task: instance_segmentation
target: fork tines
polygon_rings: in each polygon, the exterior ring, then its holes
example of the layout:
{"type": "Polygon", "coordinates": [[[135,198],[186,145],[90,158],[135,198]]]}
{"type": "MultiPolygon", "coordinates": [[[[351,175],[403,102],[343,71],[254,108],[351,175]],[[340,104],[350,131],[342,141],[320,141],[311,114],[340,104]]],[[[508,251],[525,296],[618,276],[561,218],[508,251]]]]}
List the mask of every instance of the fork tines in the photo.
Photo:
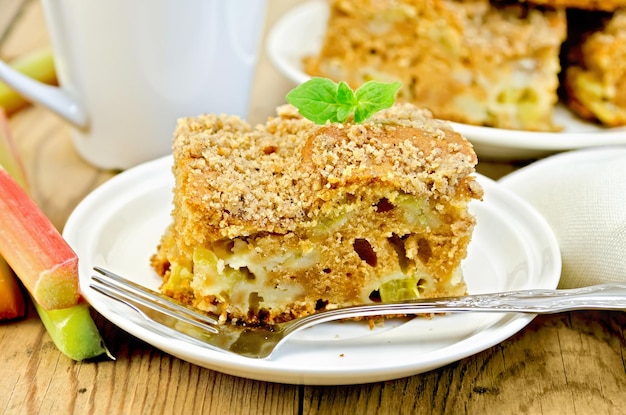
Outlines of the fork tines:
{"type": "Polygon", "coordinates": [[[144,306],[173,318],[181,320],[205,330],[209,330],[214,333],[218,333],[218,321],[213,317],[203,313],[162,294],[138,284],[112,272],[99,267],[94,267],[94,269],[99,275],[92,275],[89,286],[96,291],[104,295],[120,301],[130,301],[144,306]]]}

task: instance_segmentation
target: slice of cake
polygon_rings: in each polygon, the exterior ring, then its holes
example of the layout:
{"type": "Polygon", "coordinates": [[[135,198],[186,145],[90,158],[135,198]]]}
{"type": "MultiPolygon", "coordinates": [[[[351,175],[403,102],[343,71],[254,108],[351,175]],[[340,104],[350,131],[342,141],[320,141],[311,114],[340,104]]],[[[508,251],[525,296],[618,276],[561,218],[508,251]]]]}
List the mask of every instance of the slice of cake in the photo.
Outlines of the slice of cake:
{"type": "Polygon", "coordinates": [[[581,117],[593,121],[598,121],[604,125],[613,127],[626,125],[626,8],[611,13],[576,11],[568,11],[570,27],[564,54],[564,71],[563,88],[565,92],[565,100],[568,106],[581,117]]]}
{"type": "Polygon", "coordinates": [[[175,185],[172,223],[163,236],[151,263],[163,278],[162,293],[220,316],[221,320],[247,324],[259,324],[285,321],[321,310],[375,301],[456,295],[467,293],[460,265],[467,252],[475,220],[468,210],[469,201],[482,197],[482,191],[473,174],[477,158],[469,142],[443,122],[432,118],[430,113],[405,103],[380,112],[361,124],[333,123],[318,125],[302,117],[292,105],[280,106],[277,116],[253,128],[237,117],[208,115],[178,120],[173,147],[175,185]]]}
{"type": "Polygon", "coordinates": [[[583,10],[596,11],[600,10],[603,11],[614,11],[619,8],[626,7],[626,0],[520,0],[520,1],[532,4],[552,7],[557,8],[574,8],[583,10]]]}
{"type": "Polygon", "coordinates": [[[538,8],[515,2],[491,2],[487,0],[365,0],[330,0],[330,15],[319,55],[304,58],[304,67],[307,74],[345,81],[354,88],[369,80],[399,81],[404,85],[397,98],[430,110],[438,118],[464,123],[511,129],[552,131],[560,128],[553,123],[553,109],[558,100],[559,51],[566,34],[565,10],[538,8]]]}

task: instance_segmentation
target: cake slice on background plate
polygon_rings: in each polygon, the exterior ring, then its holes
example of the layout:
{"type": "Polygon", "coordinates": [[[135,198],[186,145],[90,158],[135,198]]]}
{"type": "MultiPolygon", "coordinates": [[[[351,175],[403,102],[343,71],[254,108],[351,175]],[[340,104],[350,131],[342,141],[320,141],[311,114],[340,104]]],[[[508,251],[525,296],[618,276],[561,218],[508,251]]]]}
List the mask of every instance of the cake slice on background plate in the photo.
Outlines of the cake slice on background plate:
{"type": "Polygon", "coordinates": [[[531,4],[556,8],[560,8],[577,9],[589,11],[602,11],[613,12],[621,8],[626,7],[626,0],[520,0],[520,2],[525,2],[531,4]]]}
{"type": "Polygon", "coordinates": [[[409,102],[432,111],[435,117],[462,123],[520,130],[553,131],[561,129],[553,121],[553,109],[558,100],[559,51],[566,34],[566,18],[564,9],[543,8],[513,1],[459,0],[330,0],[330,14],[320,53],[304,58],[304,71],[310,75],[345,81],[354,88],[369,80],[400,81],[403,85],[398,95],[398,101],[409,102]]]}
{"type": "Polygon", "coordinates": [[[592,121],[598,121],[606,126],[613,127],[626,125],[626,8],[610,13],[568,10],[568,18],[570,23],[568,39],[564,46],[563,59],[564,72],[563,81],[564,100],[571,109],[582,118],[592,121]]]}

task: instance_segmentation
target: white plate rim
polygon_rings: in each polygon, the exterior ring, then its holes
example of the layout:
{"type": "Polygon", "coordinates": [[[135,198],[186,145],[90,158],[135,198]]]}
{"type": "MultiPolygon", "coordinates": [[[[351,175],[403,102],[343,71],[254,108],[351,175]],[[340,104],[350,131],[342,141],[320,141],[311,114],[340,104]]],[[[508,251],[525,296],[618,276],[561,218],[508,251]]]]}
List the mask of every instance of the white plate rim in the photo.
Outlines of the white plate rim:
{"type": "MultiPolygon", "coordinates": [[[[453,128],[465,136],[475,145],[480,156],[481,149],[488,156],[520,157],[525,158],[540,155],[550,152],[616,144],[626,144],[626,127],[605,128],[580,120],[561,106],[557,106],[557,113],[564,118],[563,122],[566,127],[570,123],[582,126],[581,131],[541,132],[509,130],[451,122],[453,128]]],[[[266,52],[274,66],[289,79],[296,84],[304,82],[310,78],[295,61],[302,57],[319,49],[323,36],[315,30],[325,26],[325,21],[328,15],[328,6],[325,1],[313,0],[292,8],[270,29],[266,43],[266,52]],[[301,48],[289,44],[299,37],[306,33],[307,43],[301,48]],[[298,33],[298,28],[306,28],[306,32],[298,33]]]]}
{"type": "MultiPolygon", "coordinates": [[[[494,324],[489,326],[489,335],[472,336],[430,353],[429,359],[403,360],[394,365],[349,368],[350,370],[319,368],[309,365],[280,365],[280,358],[274,361],[254,360],[207,350],[184,342],[174,341],[111,309],[111,304],[94,293],[88,286],[90,271],[94,265],[102,265],[103,253],[93,251],[99,235],[89,235],[91,223],[111,211],[123,210],[125,203],[130,203],[155,189],[160,189],[167,185],[171,189],[170,176],[171,156],[167,156],[125,171],[106,182],[81,201],[68,219],[63,234],[80,258],[80,283],[83,294],[95,309],[114,324],[133,335],[172,355],[195,364],[229,374],[253,379],[294,384],[343,384],[364,383],[388,380],[420,373],[440,367],[479,352],[501,342],[525,327],[535,316],[527,315],[503,314],[494,324]]],[[[524,226],[532,225],[534,232],[539,232],[542,239],[542,255],[547,255],[549,259],[542,269],[535,270],[542,276],[534,276],[541,285],[525,288],[555,288],[558,283],[561,264],[556,238],[543,218],[521,199],[485,177],[478,175],[487,192],[486,200],[492,197],[503,200],[510,206],[516,206],[515,211],[501,213],[525,221],[524,226]]],[[[524,246],[529,250],[540,249],[532,246],[524,246]]],[[[170,205],[165,201],[168,210],[170,205]]]]}
{"type": "Polygon", "coordinates": [[[534,162],[508,174],[499,179],[498,183],[515,193],[518,186],[522,186],[527,187],[538,180],[544,180],[547,175],[559,171],[560,167],[575,168],[584,168],[588,165],[593,165],[608,159],[626,156],[626,146],[617,146],[610,145],[600,147],[567,151],[562,153],[556,154],[534,162]]]}

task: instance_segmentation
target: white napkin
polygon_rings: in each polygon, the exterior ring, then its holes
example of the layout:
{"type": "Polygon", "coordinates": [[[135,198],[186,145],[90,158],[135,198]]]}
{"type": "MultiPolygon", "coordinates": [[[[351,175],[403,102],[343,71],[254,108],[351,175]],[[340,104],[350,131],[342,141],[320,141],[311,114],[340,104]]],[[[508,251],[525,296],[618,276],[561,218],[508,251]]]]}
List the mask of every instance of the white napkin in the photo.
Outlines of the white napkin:
{"type": "Polygon", "coordinates": [[[555,155],[529,165],[501,179],[500,183],[525,199],[543,215],[551,226],[559,242],[563,264],[559,288],[570,288],[612,282],[626,282],[626,146],[579,150],[555,155]]]}

